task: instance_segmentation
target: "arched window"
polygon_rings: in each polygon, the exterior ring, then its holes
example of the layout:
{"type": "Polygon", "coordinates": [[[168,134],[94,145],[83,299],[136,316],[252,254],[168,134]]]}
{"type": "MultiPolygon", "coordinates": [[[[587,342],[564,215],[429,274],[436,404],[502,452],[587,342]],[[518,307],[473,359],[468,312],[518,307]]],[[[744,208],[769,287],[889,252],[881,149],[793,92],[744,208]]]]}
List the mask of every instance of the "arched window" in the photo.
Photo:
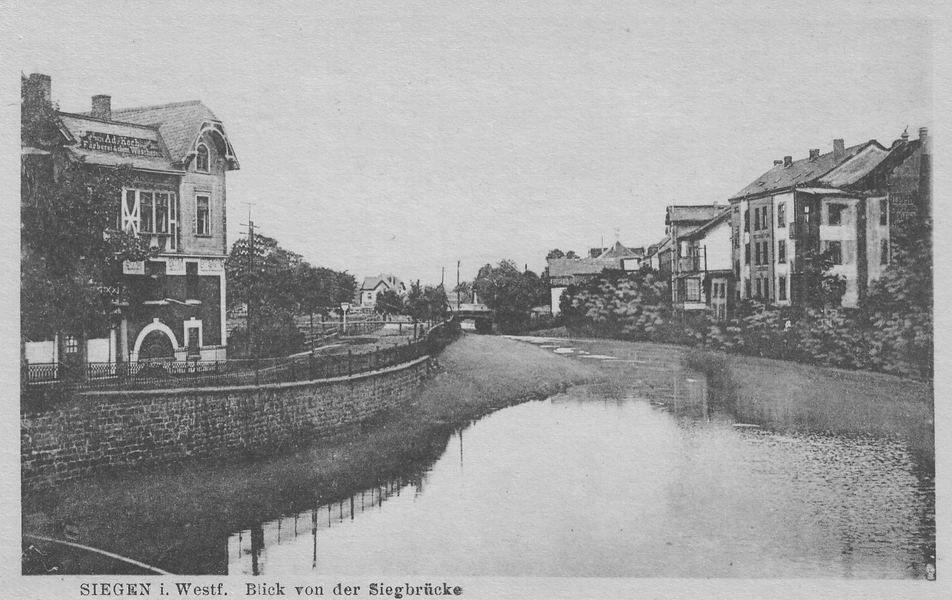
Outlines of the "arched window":
{"type": "Polygon", "coordinates": [[[209,154],[207,146],[200,143],[197,149],[196,164],[196,171],[207,172],[209,171],[209,154]]]}

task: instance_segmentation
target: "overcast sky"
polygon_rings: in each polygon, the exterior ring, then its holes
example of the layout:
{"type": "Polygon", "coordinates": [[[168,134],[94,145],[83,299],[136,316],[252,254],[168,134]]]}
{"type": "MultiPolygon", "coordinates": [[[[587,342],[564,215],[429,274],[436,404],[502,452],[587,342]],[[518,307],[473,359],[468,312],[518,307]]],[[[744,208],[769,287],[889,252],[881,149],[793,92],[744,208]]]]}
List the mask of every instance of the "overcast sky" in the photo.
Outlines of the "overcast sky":
{"type": "Polygon", "coordinates": [[[908,125],[913,137],[932,122],[930,27],[906,5],[892,8],[888,19],[870,20],[872,2],[853,2],[837,11],[788,12],[790,2],[754,13],[725,10],[712,15],[645,2],[421,2],[264,3],[243,9],[244,3],[188,2],[179,8],[123,2],[89,4],[82,10],[20,8],[13,45],[22,71],[51,74],[54,100],[66,111],[88,111],[92,94],[111,94],[114,108],[200,99],[222,120],[242,166],[228,175],[229,244],[235,240],[253,202],[252,217],[262,232],[315,263],[363,276],[387,272],[436,284],[445,265],[447,283],[455,283],[456,260],[462,260],[463,278],[471,278],[482,264],[508,258],[540,272],[547,249],[584,250],[616,239],[634,247],[661,239],[665,205],[724,202],[786,154],[803,159],[813,147],[829,152],[836,137],[850,145],[875,138],[887,146],[908,125]]]}

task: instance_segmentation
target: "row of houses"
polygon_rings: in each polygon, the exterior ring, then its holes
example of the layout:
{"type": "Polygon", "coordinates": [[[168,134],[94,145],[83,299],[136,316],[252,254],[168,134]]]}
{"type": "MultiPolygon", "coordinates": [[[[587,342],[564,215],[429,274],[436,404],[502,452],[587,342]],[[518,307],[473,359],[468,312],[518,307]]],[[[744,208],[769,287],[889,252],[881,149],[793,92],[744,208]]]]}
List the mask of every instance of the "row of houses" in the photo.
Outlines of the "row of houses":
{"type": "Polygon", "coordinates": [[[931,145],[927,128],[920,128],[918,139],[910,140],[907,131],[887,148],[874,140],[847,147],[842,139],[835,139],[832,150],[822,155],[819,149],[809,149],[807,157],[795,161],[791,155],[775,161],[772,167],[721,204],[666,207],[664,238],[644,249],[627,249],[617,243],[611,254],[587,259],[548,259],[553,314],[558,314],[561,295],[569,285],[585,283],[608,269],[633,270],[635,263],[616,260],[622,254],[638,255],[638,268],[654,269],[669,278],[673,306],[681,312],[709,310],[715,318],[726,319],[737,301],[756,300],[786,307],[803,303],[811,291],[809,275],[818,255],[826,256],[832,264],[828,272],[844,279],[843,307],[855,307],[891,260],[893,235],[900,224],[909,219],[931,218],[931,145]]]}

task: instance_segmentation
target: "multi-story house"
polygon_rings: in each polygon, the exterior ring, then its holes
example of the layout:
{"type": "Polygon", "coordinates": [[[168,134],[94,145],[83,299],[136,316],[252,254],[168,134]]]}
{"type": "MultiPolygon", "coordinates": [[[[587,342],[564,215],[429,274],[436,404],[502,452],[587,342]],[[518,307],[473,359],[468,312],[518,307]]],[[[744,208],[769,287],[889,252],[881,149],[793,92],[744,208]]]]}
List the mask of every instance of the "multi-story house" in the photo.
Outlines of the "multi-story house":
{"type": "MultiPolygon", "coordinates": [[[[110,363],[145,360],[226,359],[225,276],[224,262],[228,251],[225,228],[226,173],[240,167],[222,123],[199,101],[112,110],[110,95],[92,96],[92,112],[75,113],[60,111],[55,113],[63,155],[52,160],[80,160],[91,169],[107,169],[125,165],[132,167],[131,179],[115,200],[116,228],[141,236],[157,251],[154,259],[124,263],[117,281],[111,282],[114,325],[105,338],[83,339],[79,331],[63,331],[51,341],[32,341],[26,348],[27,361],[60,363],[74,354],[86,362],[110,363]]],[[[50,102],[52,80],[46,75],[32,74],[28,81],[40,101],[50,102]]]]}
{"type": "Polygon", "coordinates": [[[716,204],[702,205],[668,206],[666,210],[665,223],[665,239],[660,245],[657,253],[658,259],[658,270],[664,275],[669,277],[671,282],[671,296],[672,302],[678,302],[676,281],[681,271],[682,264],[681,259],[689,257],[690,249],[690,244],[685,240],[685,236],[706,224],[726,210],[728,206],[716,204]]]}
{"type": "Polygon", "coordinates": [[[855,306],[879,271],[869,266],[888,262],[889,227],[887,198],[856,187],[891,153],[874,140],[846,148],[842,139],[836,139],[831,152],[821,155],[819,149],[811,149],[807,158],[795,161],[790,156],[774,161],[774,166],[731,198],[733,262],[737,299],[760,299],[781,305],[800,304],[812,288],[810,262],[822,253],[832,261],[831,273],[845,279],[844,307],[855,306]]]}
{"type": "Polygon", "coordinates": [[[720,214],[691,232],[682,235],[680,239],[683,246],[683,254],[678,261],[678,267],[674,279],[674,309],[681,311],[709,310],[714,317],[719,320],[726,319],[733,289],[733,281],[730,208],[724,207],[720,214]]]}

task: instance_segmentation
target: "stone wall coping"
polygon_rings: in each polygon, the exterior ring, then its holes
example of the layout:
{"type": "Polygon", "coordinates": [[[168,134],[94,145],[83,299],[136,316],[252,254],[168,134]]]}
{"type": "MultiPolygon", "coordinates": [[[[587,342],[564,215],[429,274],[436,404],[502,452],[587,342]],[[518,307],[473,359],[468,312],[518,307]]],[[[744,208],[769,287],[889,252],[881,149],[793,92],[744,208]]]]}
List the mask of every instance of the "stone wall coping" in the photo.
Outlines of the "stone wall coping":
{"type": "Polygon", "coordinates": [[[273,383],[253,385],[210,387],[197,387],[166,389],[127,390],[92,390],[79,393],[78,395],[84,397],[107,396],[134,396],[178,395],[191,393],[224,392],[276,389],[285,389],[308,386],[315,384],[327,384],[357,381],[411,368],[429,360],[430,355],[425,355],[412,361],[378,370],[365,372],[347,376],[301,381],[273,383]]]}

